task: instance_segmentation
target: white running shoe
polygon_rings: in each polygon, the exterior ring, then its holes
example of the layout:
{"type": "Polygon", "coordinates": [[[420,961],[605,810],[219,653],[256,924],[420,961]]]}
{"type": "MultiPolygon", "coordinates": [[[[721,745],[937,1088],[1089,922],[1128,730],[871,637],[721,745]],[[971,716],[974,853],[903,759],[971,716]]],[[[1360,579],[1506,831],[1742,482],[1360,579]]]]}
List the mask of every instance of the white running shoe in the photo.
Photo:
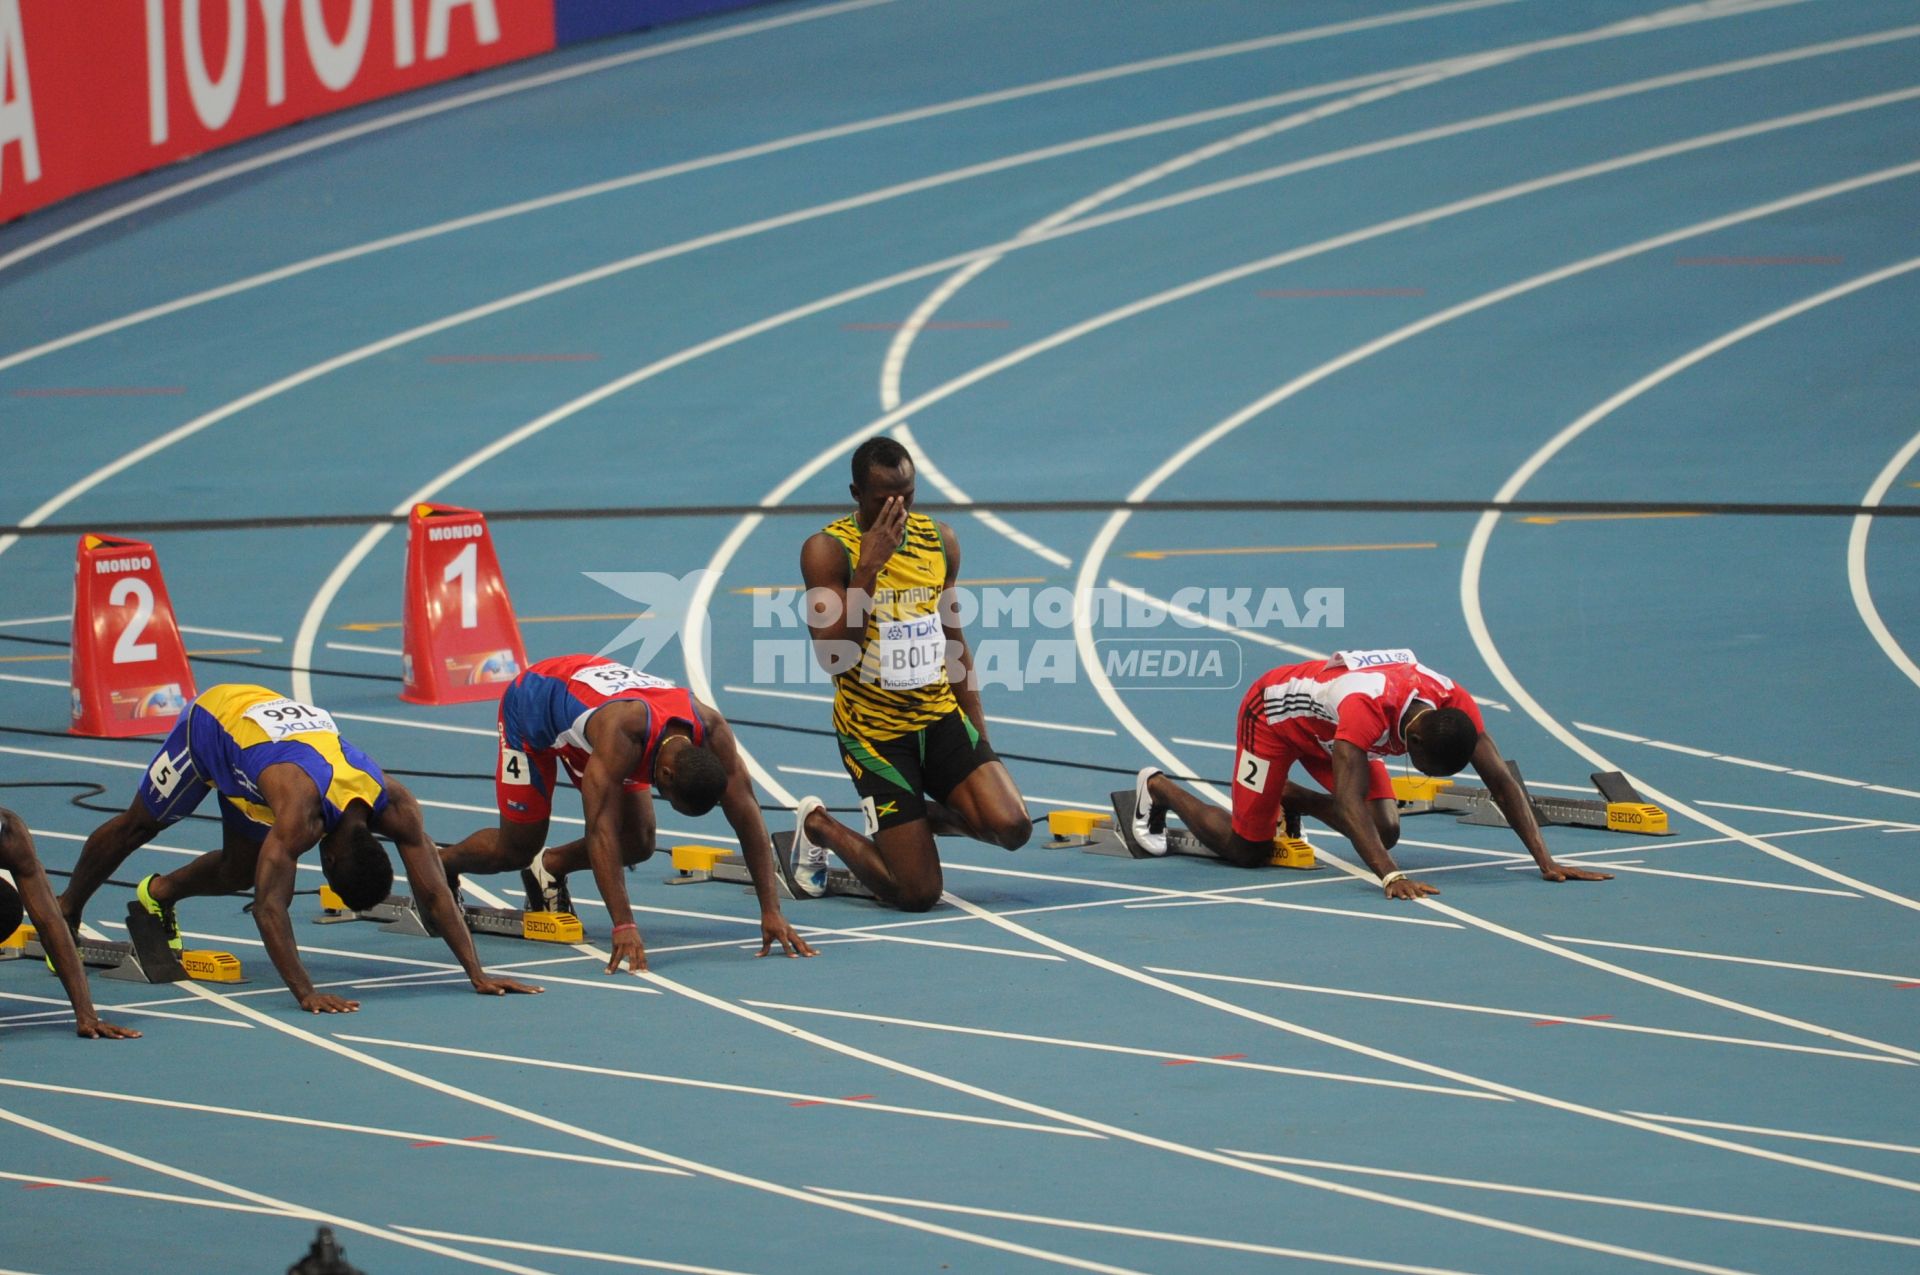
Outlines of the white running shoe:
{"type": "Polygon", "coordinates": [[[790,853],[790,872],[796,891],[811,897],[822,897],[827,891],[828,851],[825,847],[814,842],[807,835],[806,822],[813,811],[821,809],[824,803],[817,797],[809,796],[801,799],[796,812],[795,830],[790,853]]]}
{"type": "Polygon", "coordinates": [[[1149,781],[1162,772],[1157,768],[1149,766],[1141,769],[1136,778],[1134,807],[1130,830],[1132,839],[1150,855],[1161,856],[1167,854],[1166,819],[1167,808],[1163,805],[1156,807],[1149,791],[1149,781]]]}

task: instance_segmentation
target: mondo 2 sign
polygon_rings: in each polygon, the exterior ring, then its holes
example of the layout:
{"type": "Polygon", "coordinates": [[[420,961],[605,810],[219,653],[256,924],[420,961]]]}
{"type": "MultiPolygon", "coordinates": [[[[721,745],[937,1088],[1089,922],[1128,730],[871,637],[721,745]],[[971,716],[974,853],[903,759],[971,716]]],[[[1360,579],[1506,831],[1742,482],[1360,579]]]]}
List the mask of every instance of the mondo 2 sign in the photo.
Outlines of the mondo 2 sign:
{"type": "Polygon", "coordinates": [[[319,114],[553,49],[555,0],[0,0],[0,222],[81,191],[319,114]]]}
{"type": "Polygon", "coordinates": [[[90,736],[132,736],[166,732],[196,692],[170,599],[152,545],[136,540],[90,534],[80,537],[77,551],[71,660],[71,733],[90,736]]]}

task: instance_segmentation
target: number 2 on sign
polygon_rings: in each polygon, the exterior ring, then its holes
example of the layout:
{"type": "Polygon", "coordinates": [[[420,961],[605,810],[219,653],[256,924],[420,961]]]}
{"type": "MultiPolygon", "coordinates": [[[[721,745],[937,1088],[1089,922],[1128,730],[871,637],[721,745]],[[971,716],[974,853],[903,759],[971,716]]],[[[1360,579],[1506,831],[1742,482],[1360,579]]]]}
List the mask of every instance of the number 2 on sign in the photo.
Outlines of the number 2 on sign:
{"type": "Polygon", "coordinates": [[[443,582],[452,583],[457,579],[460,585],[461,609],[460,627],[467,629],[477,627],[477,542],[469,542],[448,566],[443,574],[443,582]]]}
{"type": "Polygon", "coordinates": [[[157,658],[158,653],[156,644],[139,642],[154,612],[155,599],[150,585],[145,580],[129,576],[116,581],[109,595],[110,605],[122,606],[130,599],[135,603],[134,615],[114,646],[113,661],[116,665],[151,661],[157,658]]]}

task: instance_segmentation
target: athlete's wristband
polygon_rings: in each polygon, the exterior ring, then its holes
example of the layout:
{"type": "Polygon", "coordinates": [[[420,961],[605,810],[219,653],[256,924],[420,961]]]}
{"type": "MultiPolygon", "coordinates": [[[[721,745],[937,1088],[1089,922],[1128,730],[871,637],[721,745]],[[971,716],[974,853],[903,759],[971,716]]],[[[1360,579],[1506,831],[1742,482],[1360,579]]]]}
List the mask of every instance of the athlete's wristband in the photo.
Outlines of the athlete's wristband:
{"type": "Polygon", "coordinates": [[[612,929],[612,934],[617,936],[624,931],[633,931],[637,937],[638,931],[637,924],[630,922],[616,925],[612,929]]]}
{"type": "Polygon", "coordinates": [[[1384,891],[1395,882],[1406,878],[1406,872],[1401,870],[1395,870],[1382,877],[1380,882],[1384,891]]]}

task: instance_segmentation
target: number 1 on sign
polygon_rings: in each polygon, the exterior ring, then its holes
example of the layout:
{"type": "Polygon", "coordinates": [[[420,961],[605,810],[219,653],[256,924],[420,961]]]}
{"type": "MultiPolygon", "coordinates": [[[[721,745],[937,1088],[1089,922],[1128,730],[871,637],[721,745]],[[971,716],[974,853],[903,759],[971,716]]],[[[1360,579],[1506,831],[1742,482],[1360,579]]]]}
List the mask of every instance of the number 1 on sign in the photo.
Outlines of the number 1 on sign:
{"type": "Polygon", "coordinates": [[[448,566],[443,574],[443,582],[452,583],[457,579],[460,585],[461,607],[461,627],[467,629],[477,627],[477,542],[469,542],[448,566]]]}

